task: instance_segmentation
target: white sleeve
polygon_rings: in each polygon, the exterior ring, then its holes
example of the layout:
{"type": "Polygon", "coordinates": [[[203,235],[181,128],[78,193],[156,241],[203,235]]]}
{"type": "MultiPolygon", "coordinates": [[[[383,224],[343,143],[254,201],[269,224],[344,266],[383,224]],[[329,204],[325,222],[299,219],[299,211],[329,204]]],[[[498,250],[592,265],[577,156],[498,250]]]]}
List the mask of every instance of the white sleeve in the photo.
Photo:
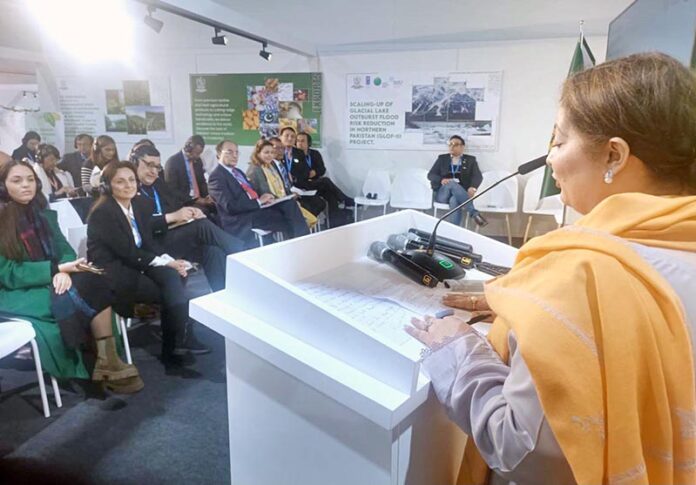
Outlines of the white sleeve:
{"type": "Polygon", "coordinates": [[[544,416],[532,378],[520,352],[516,352],[516,341],[512,333],[510,339],[511,367],[505,365],[483,337],[474,332],[470,332],[435,351],[424,359],[423,366],[430,377],[438,399],[444,404],[450,417],[474,440],[479,451],[490,468],[501,477],[516,483],[553,484],[574,483],[572,472],[544,416]]]}

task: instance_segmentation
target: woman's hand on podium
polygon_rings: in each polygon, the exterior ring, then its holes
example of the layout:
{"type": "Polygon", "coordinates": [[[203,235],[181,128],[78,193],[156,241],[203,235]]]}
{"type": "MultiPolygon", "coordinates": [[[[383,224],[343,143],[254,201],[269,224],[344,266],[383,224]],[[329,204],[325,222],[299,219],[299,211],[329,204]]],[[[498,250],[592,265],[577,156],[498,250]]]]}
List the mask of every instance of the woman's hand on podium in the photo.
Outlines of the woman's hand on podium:
{"type": "Polygon", "coordinates": [[[450,292],[443,297],[442,302],[448,306],[472,312],[483,311],[490,312],[490,308],[483,293],[455,292],[450,292]]]}
{"type": "Polygon", "coordinates": [[[440,319],[427,315],[422,319],[412,318],[411,322],[412,326],[406,326],[405,331],[418,340],[430,348],[435,347],[443,343],[452,337],[474,331],[467,323],[467,320],[457,316],[449,316],[440,319]]]}

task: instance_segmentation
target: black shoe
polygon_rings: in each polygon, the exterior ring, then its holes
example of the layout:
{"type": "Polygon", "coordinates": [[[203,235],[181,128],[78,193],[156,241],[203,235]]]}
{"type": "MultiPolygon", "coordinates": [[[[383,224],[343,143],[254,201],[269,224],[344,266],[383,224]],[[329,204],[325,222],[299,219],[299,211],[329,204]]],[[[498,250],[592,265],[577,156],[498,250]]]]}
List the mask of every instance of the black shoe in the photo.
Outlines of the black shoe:
{"type": "Polygon", "coordinates": [[[478,213],[472,217],[474,221],[478,226],[483,227],[487,225],[488,221],[484,218],[482,214],[478,213]]]}
{"type": "MultiPolygon", "coordinates": [[[[350,198],[346,198],[343,203],[345,209],[352,209],[355,207],[355,203],[354,199],[350,198]]],[[[376,193],[374,197],[376,198],[376,193]]]]}
{"type": "Polygon", "coordinates": [[[211,352],[211,348],[203,344],[196,338],[192,328],[189,328],[186,333],[187,335],[183,344],[177,345],[173,351],[173,355],[187,355],[185,354],[201,355],[206,354],[211,352]]]}
{"type": "Polygon", "coordinates": [[[192,356],[187,352],[182,355],[176,352],[177,349],[173,349],[175,350],[170,354],[162,354],[161,360],[164,365],[167,369],[173,368],[177,368],[187,366],[192,364],[195,362],[192,356]]]}

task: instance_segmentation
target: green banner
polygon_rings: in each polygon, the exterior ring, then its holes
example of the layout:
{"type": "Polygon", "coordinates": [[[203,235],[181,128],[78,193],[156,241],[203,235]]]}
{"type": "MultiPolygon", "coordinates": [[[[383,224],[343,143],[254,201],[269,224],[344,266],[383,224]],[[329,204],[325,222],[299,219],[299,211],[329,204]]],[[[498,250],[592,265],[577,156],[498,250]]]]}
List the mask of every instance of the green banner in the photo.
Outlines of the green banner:
{"type": "Polygon", "coordinates": [[[313,146],[321,146],[321,130],[322,80],[321,73],[267,73],[265,74],[202,74],[190,75],[190,82],[192,109],[193,133],[201,135],[205,138],[207,144],[215,144],[224,139],[232,140],[240,145],[253,146],[260,137],[277,136],[282,127],[291,126],[298,132],[308,133],[312,136],[313,146]]]}

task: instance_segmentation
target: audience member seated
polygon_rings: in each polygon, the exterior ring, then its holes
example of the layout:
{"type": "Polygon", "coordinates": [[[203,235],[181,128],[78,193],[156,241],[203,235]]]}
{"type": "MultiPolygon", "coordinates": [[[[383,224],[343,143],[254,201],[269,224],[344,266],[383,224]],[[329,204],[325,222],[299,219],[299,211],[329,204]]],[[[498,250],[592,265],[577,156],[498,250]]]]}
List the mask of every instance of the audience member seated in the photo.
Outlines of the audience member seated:
{"type": "MultiPolygon", "coordinates": [[[[284,149],[280,138],[276,137],[273,137],[268,140],[274,146],[274,157],[273,164],[281,175],[286,192],[290,192],[293,185],[291,178],[293,177],[288,173],[282,160],[284,160],[284,149]]],[[[315,216],[317,216],[327,208],[327,202],[318,195],[308,196],[305,195],[300,197],[299,201],[301,206],[315,216]]]]}
{"type": "Polygon", "coordinates": [[[58,167],[70,174],[75,185],[79,187],[82,178],[81,173],[82,167],[86,162],[89,157],[93,143],[93,137],[88,134],[83,133],[76,136],[74,140],[74,147],[76,151],[71,153],[65,154],[62,160],[58,163],[58,167]]]}
{"type": "Polygon", "coordinates": [[[134,159],[134,155],[137,150],[141,147],[145,146],[149,146],[155,148],[157,147],[151,139],[143,138],[134,144],[131,148],[128,155],[127,159],[133,163],[136,163],[134,159]]]}
{"type": "MultiPolygon", "coordinates": [[[[482,181],[482,175],[475,157],[464,154],[465,142],[463,138],[457,135],[452,135],[448,142],[449,153],[439,155],[428,174],[428,178],[435,193],[435,200],[440,203],[449,204],[450,208],[453,208],[474,196],[482,181]]],[[[479,213],[472,202],[464,207],[478,226],[485,226],[488,221],[479,213]]],[[[462,211],[457,211],[447,218],[456,225],[460,225],[462,220],[462,211]]]]}
{"type": "Polygon", "coordinates": [[[37,162],[35,157],[38,146],[41,141],[40,135],[34,131],[27,131],[22,139],[22,144],[12,152],[12,159],[20,161],[25,159],[31,163],[37,162]]]}
{"type": "Polygon", "coordinates": [[[150,145],[142,145],[132,154],[131,161],[136,165],[139,184],[139,194],[151,202],[153,235],[165,251],[173,257],[201,263],[210,286],[214,292],[225,288],[226,255],[245,249],[243,241],[229,234],[211,222],[199,208],[183,206],[183,200],[177,198],[160,177],[162,170],[159,150],[150,145]],[[179,226],[170,229],[170,225],[179,226]]]}
{"type": "Polygon", "coordinates": [[[188,319],[188,303],[184,283],[190,263],[184,260],[178,260],[163,252],[152,236],[152,218],[151,205],[147,200],[137,196],[137,175],[135,167],[129,162],[121,161],[108,163],[102,174],[101,196],[93,208],[88,219],[88,256],[94,264],[105,269],[107,277],[116,296],[115,310],[120,314],[131,315],[135,303],[157,303],[161,304],[162,360],[165,366],[178,366],[186,363],[182,356],[189,352],[184,348],[185,330],[188,319]]]}
{"type": "Polygon", "coordinates": [[[271,205],[275,197],[269,193],[258,194],[242,171],[236,168],[238,161],[238,145],[232,141],[224,140],[217,145],[216,149],[218,156],[219,164],[209,177],[210,192],[217,206],[223,229],[227,232],[243,239],[247,247],[255,247],[256,243],[252,228],[283,232],[291,238],[308,234],[309,229],[295,200],[288,200],[271,205]]]}
{"type": "MultiPolygon", "coordinates": [[[[261,138],[256,144],[251,157],[251,163],[247,171],[247,175],[252,185],[257,193],[270,193],[276,198],[281,198],[292,194],[287,188],[283,181],[283,177],[274,162],[275,153],[275,149],[270,141],[261,138]]],[[[300,209],[305,220],[308,226],[312,229],[317,223],[317,217],[300,205],[300,209]]]]}
{"type": "Polygon", "coordinates": [[[100,184],[101,171],[110,162],[119,160],[117,149],[114,139],[107,135],[99,135],[96,139],[93,145],[91,155],[85,162],[81,171],[81,183],[82,187],[87,194],[98,195],[98,188],[100,184]]]}
{"type": "Polygon", "coordinates": [[[84,259],[76,259],[76,254],[65,239],[58,226],[56,213],[48,209],[46,201],[41,191],[41,183],[28,163],[21,161],[8,161],[0,169],[0,201],[3,205],[0,211],[0,311],[31,321],[35,329],[43,367],[48,373],[58,378],[74,378],[89,379],[91,373],[86,369],[93,367],[91,378],[115,392],[126,393],[139,391],[144,386],[135,367],[122,362],[117,353],[112,330],[112,316],[111,307],[113,296],[105,277],[83,270],[84,259]],[[86,346],[96,339],[96,361],[93,366],[84,361],[86,346]]]}
{"type": "Polygon", "coordinates": [[[214,212],[215,204],[209,195],[202,162],[200,157],[205,148],[205,141],[201,135],[193,135],[186,142],[182,150],[169,158],[166,163],[164,175],[166,183],[179,199],[188,200],[187,205],[194,205],[198,207],[209,215],[214,212]]]}
{"type": "Polygon", "coordinates": [[[286,127],[281,130],[280,138],[284,148],[283,161],[287,170],[291,173],[294,185],[305,190],[317,190],[317,194],[327,201],[331,222],[333,226],[341,225],[349,222],[353,217],[350,211],[342,211],[341,208],[353,207],[354,203],[353,199],[347,196],[327,177],[318,177],[314,170],[315,178],[309,178],[312,171],[308,164],[305,152],[295,147],[296,133],[292,127],[286,127]]]}
{"type": "Polygon", "coordinates": [[[69,173],[59,169],[57,165],[60,155],[58,149],[52,145],[46,144],[40,144],[36,154],[36,162],[33,167],[41,183],[44,196],[51,202],[63,198],[76,196],[78,192],[75,188],[72,177],[69,173]]]}

